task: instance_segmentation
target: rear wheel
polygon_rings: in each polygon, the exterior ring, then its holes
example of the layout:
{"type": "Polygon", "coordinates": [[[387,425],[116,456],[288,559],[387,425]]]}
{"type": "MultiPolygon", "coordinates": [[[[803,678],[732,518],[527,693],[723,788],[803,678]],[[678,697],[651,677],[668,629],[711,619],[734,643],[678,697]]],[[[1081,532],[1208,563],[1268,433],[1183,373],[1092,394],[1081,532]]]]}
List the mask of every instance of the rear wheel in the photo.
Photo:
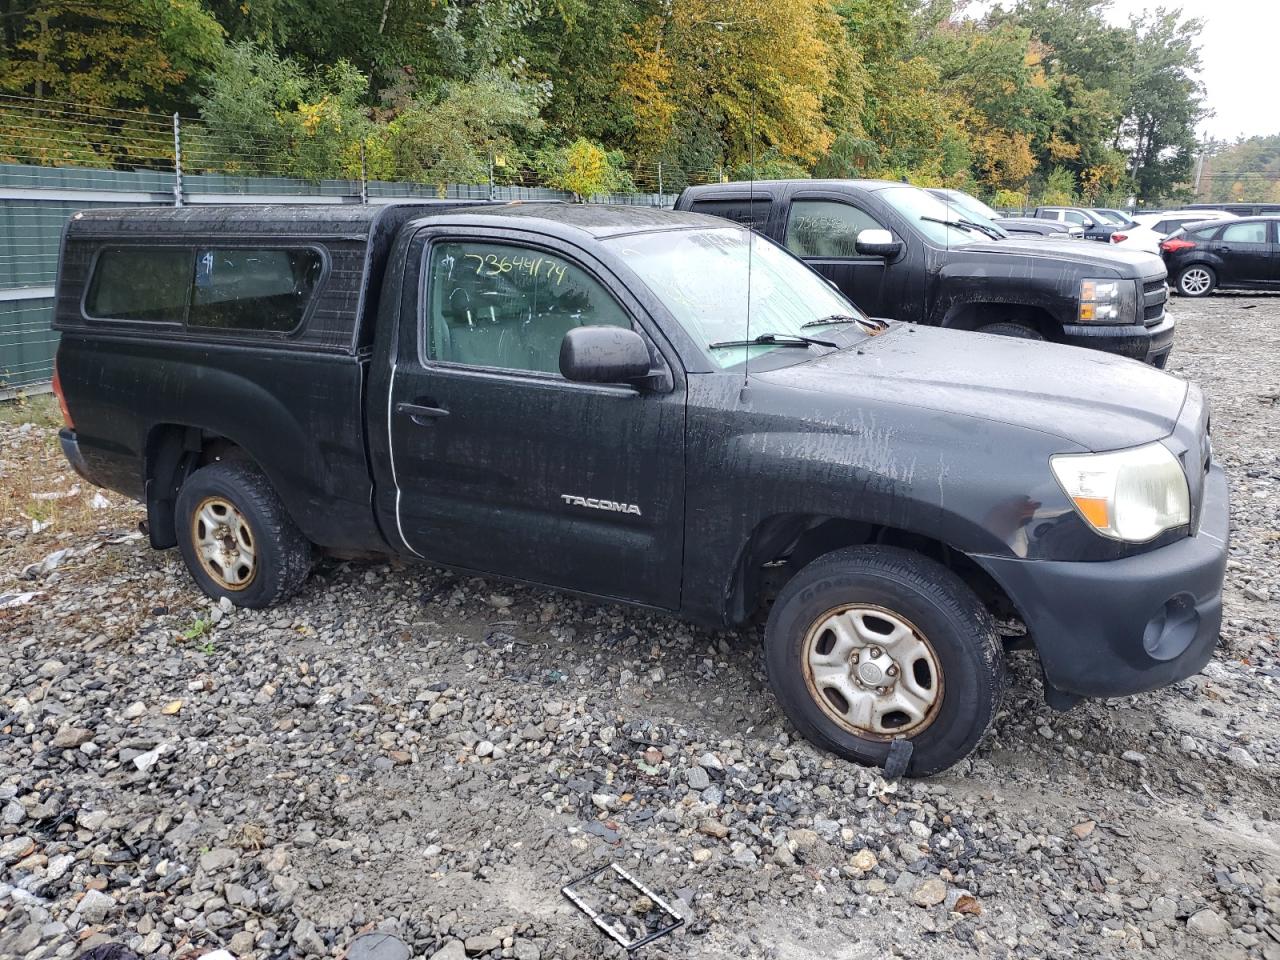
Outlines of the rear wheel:
{"type": "Polygon", "coordinates": [[[1194,264],[1182,270],[1178,277],[1177,288],[1181,295],[1191,298],[1203,297],[1211,294],[1216,285],[1216,273],[1211,267],[1201,264],[1194,264]]]}
{"type": "Polygon", "coordinates": [[[869,765],[883,765],[893,740],[908,739],[914,747],[907,775],[924,776],[944,770],[965,758],[979,743],[994,720],[1004,685],[1004,653],[992,618],[975,594],[949,568],[903,549],[864,546],[835,551],[808,565],[783,587],[770,613],[766,634],[766,661],[770,682],[786,715],[808,740],[847,759],[869,765]]]}
{"type": "Polygon", "coordinates": [[[1046,339],[1038,330],[1025,324],[1009,321],[1000,321],[980,328],[978,332],[1009,337],[1042,341],[1046,339]]]}
{"type": "Polygon", "coordinates": [[[222,460],[196,470],[182,486],[176,502],[179,548],[188,569],[202,591],[217,599],[226,598],[238,606],[256,608],[269,607],[295,593],[308,576],[312,563],[312,547],[288,516],[265,475],[253,464],[222,460]]]}

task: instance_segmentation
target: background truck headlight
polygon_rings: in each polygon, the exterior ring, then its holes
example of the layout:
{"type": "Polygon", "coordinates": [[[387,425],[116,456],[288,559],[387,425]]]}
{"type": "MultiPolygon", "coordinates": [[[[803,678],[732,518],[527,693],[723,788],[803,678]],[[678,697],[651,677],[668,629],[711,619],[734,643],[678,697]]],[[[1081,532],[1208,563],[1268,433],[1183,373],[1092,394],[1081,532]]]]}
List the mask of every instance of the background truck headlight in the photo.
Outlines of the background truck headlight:
{"type": "Polygon", "coordinates": [[[1051,468],[1058,482],[1084,520],[1102,535],[1130,543],[1147,542],[1166,530],[1189,524],[1190,517],[1189,489],[1184,471],[1177,458],[1159,442],[1108,453],[1059,455],[1050,458],[1051,468]]]}
{"type": "Polygon", "coordinates": [[[1137,283],[1132,280],[1084,279],[1080,282],[1078,314],[1079,320],[1086,323],[1136,323],[1137,309],[1137,283]]]}

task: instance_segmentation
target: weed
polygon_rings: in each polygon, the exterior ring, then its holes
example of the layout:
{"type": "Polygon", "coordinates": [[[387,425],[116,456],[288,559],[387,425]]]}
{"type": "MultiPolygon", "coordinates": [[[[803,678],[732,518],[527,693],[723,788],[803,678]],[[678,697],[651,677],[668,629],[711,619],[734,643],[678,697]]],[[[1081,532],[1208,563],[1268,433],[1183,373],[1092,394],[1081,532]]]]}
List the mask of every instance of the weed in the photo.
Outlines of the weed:
{"type": "MultiPolygon", "coordinates": [[[[198,617],[193,621],[192,625],[181,634],[182,639],[188,641],[194,640],[203,636],[209,632],[213,625],[211,619],[204,617],[198,617]]],[[[207,641],[203,646],[212,649],[212,641],[207,641]]]]}

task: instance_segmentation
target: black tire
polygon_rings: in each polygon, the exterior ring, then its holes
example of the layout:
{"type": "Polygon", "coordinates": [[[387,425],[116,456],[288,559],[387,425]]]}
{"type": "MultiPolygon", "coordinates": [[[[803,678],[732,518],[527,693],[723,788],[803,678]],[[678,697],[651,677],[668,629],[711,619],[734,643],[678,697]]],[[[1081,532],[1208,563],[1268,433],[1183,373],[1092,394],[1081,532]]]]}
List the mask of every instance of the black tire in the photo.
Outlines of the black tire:
{"type": "Polygon", "coordinates": [[[913,750],[906,775],[919,778],[945,770],[967,757],[984,737],[995,719],[1005,684],[1004,652],[994,620],[975,594],[955,573],[931,559],[897,548],[862,546],[833,551],[805,567],[785,585],[771,609],[766,629],[766,665],[770,683],[785,714],[804,737],[822,748],[863,765],[884,766],[893,735],[858,735],[832,718],[808,685],[806,659],[807,637],[828,615],[846,605],[861,605],[886,611],[917,629],[936,660],[941,697],[932,708],[932,719],[915,734],[895,738],[911,740],[913,750]]]}
{"type": "Polygon", "coordinates": [[[313,562],[312,546],[289,517],[271,485],[259,468],[247,462],[219,461],[196,470],[182,486],[177,497],[175,522],[179,548],[187,568],[202,591],[215,599],[226,598],[239,607],[264,608],[281,602],[298,591],[306,579],[313,562]],[[196,539],[204,528],[198,524],[197,512],[211,503],[216,510],[219,503],[230,504],[240,515],[254,554],[251,573],[245,574],[243,585],[232,587],[216,578],[199,558],[196,539]]]}
{"type": "Polygon", "coordinates": [[[1217,284],[1216,273],[1213,268],[1206,264],[1196,263],[1187,266],[1180,271],[1177,279],[1176,288],[1180,296],[1191,298],[1207,297],[1213,293],[1217,284]],[[1188,284],[1194,278],[1207,280],[1207,285],[1192,284],[1189,291],[1188,284]]]}
{"type": "Polygon", "coordinates": [[[1046,339],[1039,331],[1028,325],[1011,321],[1002,321],[983,326],[978,332],[995,335],[1031,340],[1042,341],[1046,339]]]}

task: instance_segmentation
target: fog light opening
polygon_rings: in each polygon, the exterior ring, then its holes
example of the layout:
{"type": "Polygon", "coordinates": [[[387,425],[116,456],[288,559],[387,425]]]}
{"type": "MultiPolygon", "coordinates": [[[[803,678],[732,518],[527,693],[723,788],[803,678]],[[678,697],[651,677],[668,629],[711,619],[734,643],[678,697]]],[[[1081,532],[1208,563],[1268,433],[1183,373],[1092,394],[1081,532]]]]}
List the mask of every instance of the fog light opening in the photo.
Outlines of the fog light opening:
{"type": "Polygon", "coordinates": [[[1196,609],[1194,597],[1186,593],[1181,593],[1169,599],[1148,623],[1144,632],[1143,645],[1147,654],[1154,659],[1164,661],[1171,660],[1182,654],[1193,642],[1199,630],[1200,616],[1196,609]]]}

